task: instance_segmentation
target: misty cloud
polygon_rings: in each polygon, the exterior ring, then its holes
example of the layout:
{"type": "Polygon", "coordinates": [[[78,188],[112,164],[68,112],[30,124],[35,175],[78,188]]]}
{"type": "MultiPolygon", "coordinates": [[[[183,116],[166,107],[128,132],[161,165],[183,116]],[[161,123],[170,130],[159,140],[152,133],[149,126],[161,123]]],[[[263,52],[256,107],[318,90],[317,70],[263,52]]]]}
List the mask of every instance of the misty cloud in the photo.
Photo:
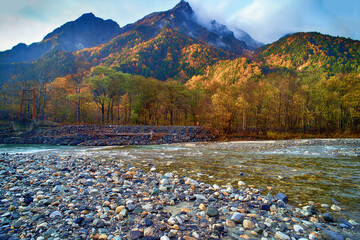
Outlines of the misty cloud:
{"type": "Polygon", "coordinates": [[[288,0],[254,0],[251,4],[233,14],[228,20],[228,22],[246,31],[257,40],[269,43],[275,41],[284,35],[289,33],[307,31],[315,31],[327,34],[338,36],[350,37],[354,39],[360,39],[360,33],[358,27],[360,23],[360,16],[356,9],[359,7],[359,1],[355,0],[347,0],[343,1],[331,0],[304,0],[300,1],[288,0]]]}
{"type": "Polygon", "coordinates": [[[262,42],[269,43],[277,40],[288,33],[315,31],[336,36],[350,37],[354,39],[360,39],[360,32],[358,27],[360,24],[360,1],[356,0],[300,0],[249,0],[239,1],[229,0],[217,1],[211,0],[204,4],[202,0],[189,0],[195,11],[199,16],[202,23],[208,22],[214,18],[220,22],[226,24],[231,28],[238,28],[247,32],[255,39],[262,42]]]}

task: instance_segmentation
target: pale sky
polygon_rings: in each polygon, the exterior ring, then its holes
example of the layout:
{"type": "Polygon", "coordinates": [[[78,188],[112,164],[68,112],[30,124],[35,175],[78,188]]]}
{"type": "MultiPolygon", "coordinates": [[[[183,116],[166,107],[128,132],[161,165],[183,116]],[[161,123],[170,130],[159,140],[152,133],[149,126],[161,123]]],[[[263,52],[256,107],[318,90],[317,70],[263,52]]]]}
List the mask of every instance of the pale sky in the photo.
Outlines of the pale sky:
{"type": "MultiPolygon", "coordinates": [[[[188,0],[195,12],[203,22],[214,19],[223,24],[241,29],[249,33],[255,40],[267,43],[274,42],[286,34],[295,32],[314,31],[335,36],[349,37],[360,41],[360,0],[188,0]]],[[[21,42],[28,44],[41,41],[51,31],[69,21],[73,21],[85,13],[92,12],[98,17],[105,19],[111,19],[117,22],[121,27],[127,24],[132,23],[153,12],[164,11],[172,8],[181,0],[48,0],[0,0],[0,51],[9,49],[21,42]]]]}

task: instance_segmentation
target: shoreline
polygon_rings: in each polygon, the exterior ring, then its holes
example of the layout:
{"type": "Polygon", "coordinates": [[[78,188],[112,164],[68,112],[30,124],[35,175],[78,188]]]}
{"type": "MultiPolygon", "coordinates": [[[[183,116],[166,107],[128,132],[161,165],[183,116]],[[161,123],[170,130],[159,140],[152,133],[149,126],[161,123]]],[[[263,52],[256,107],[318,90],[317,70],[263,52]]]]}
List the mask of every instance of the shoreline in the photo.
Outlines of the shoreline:
{"type": "Polygon", "coordinates": [[[0,214],[1,218],[0,225],[1,239],[56,239],[162,239],[250,239],[312,239],[355,239],[360,233],[360,226],[356,224],[357,219],[347,219],[335,218],[333,211],[339,211],[338,206],[330,206],[325,213],[320,213],[312,204],[298,208],[287,204],[288,199],[285,193],[263,196],[259,189],[242,186],[237,189],[227,186],[210,185],[185,177],[179,177],[177,172],[159,174],[154,166],[148,173],[129,165],[123,167],[115,160],[110,160],[79,157],[36,154],[0,154],[1,175],[0,214]]]}
{"type": "Polygon", "coordinates": [[[195,126],[114,126],[84,125],[67,125],[69,126],[64,126],[47,129],[43,129],[39,128],[28,132],[13,133],[1,136],[0,140],[0,144],[38,144],[59,145],[82,146],[109,146],[132,145],[152,145],[176,143],[189,142],[214,141],[215,137],[212,133],[203,127],[195,126]]]}
{"type": "Polygon", "coordinates": [[[0,130],[0,144],[38,144],[59,145],[82,146],[116,146],[139,145],[154,145],[178,143],[197,142],[226,142],[230,143],[239,142],[267,142],[278,141],[315,140],[319,139],[323,140],[344,139],[360,139],[352,135],[344,135],[344,137],[325,137],[322,135],[312,135],[300,137],[294,135],[293,138],[285,137],[277,139],[260,135],[238,136],[217,136],[208,129],[201,126],[167,126],[133,125],[67,125],[61,126],[45,125],[27,132],[15,131],[10,131],[9,127],[0,130]]]}

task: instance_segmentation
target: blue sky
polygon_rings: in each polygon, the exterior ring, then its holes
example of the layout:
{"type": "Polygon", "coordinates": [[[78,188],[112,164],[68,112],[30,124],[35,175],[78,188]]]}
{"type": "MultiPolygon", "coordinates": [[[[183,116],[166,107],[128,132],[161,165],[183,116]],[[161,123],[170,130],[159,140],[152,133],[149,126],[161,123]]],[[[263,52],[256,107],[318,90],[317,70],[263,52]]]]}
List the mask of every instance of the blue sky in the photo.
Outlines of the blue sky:
{"type": "MultiPolygon", "coordinates": [[[[226,25],[239,28],[249,33],[254,39],[266,43],[275,41],[287,33],[306,31],[315,31],[336,36],[342,36],[360,40],[360,0],[220,0],[187,0],[203,23],[213,19],[226,25]]],[[[121,26],[134,22],[152,12],[168,10],[175,6],[181,0],[48,0],[0,0],[0,51],[8,49],[21,42],[28,44],[42,40],[45,35],[66,22],[79,18],[83,13],[92,12],[97,16],[106,19],[113,19],[121,26]]]]}

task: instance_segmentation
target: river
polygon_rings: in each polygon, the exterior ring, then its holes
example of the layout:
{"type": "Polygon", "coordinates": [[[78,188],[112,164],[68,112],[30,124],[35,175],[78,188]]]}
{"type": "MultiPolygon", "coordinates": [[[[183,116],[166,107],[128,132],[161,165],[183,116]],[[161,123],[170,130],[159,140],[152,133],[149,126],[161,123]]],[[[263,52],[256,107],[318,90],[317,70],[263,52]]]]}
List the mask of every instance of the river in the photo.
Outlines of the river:
{"type": "Polygon", "coordinates": [[[304,140],[274,141],[203,143],[186,143],[166,145],[132,146],[106,147],[79,147],[32,145],[0,145],[0,153],[12,153],[58,155],[72,155],[70,156],[116,159],[120,166],[126,167],[130,164],[148,171],[152,168],[164,172],[177,171],[179,175],[185,175],[197,180],[212,184],[225,185],[230,184],[236,188],[242,188],[238,184],[239,180],[245,182],[246,186],[251,185],[259,189],[264,189],[264,194],[282,192],[288,195],[290,204],[297,206],[313,201],[320,208],[320,204],[337,205],[343,209],[342,214],[352,218],[360,220],[360,139],[337,139],[335,140],[304,140]]]}

